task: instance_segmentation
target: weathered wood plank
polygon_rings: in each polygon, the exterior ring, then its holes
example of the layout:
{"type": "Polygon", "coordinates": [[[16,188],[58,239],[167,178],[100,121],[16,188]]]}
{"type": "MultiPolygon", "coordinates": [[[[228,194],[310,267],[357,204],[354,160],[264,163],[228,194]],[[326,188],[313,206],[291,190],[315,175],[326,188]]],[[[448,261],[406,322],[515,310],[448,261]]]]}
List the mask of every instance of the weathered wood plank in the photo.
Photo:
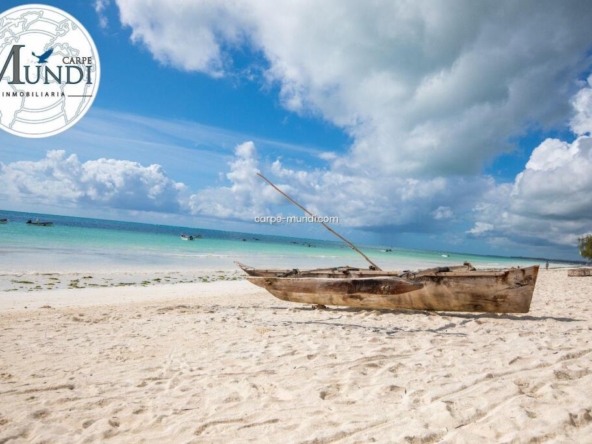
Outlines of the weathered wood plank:
{"type": "Polygon", "coordinates": [[[401,279],[391,276],[355,278],[347,277],[342,279],[319,277],[290,277],[250,276],[246,278],[254,284],[266,289],[273,295],[283,300],[302,303],[324,305],[337,305],[378,309],[405,309],[476,312],[511,313],[527,313],[529,309],[538,273],[539,266],[485,272],[476,271],[455,273],[451,272],[416,275],[415,279],[401,279]]]}
{"type": "Polygon", "coordinates": [[[575,277],[592,276],[592,268],[579,268],[575,269],[569,269],[568,272],[568,276],[573,277],[575,277]]]}
{"type": "MultiPolygon", "coordinates": [[[[476,270],[471,264],[467,263],[458,266],[440,267],[412,272],[392,271],[363,269],[345,266],[328,268],[302,270],[296,269],[257,269],[235,261],[235,264],[238,266],[250,276],[267,277],[306,277],[349,278],[380,277],[386,276],[411,278],[411,279],[428,274],[440,274],[448,272],[470,272],[476,270]]],[[[487,271],[490,273],[499,273],[500,269],[495,271],[487,271]]]]}

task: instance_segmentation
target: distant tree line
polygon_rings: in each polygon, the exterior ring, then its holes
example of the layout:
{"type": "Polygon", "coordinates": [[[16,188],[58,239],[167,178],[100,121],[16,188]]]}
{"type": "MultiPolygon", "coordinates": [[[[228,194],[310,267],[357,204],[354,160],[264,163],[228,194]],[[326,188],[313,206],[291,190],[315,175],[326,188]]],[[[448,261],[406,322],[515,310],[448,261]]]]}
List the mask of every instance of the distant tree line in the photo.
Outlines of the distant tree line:
{"type": "Polygon", "coordinates": [[[586,235],[579,238],[578,239],[578,244],[581,256],[589,260],[592,260],[592,235],[586,235]]]}

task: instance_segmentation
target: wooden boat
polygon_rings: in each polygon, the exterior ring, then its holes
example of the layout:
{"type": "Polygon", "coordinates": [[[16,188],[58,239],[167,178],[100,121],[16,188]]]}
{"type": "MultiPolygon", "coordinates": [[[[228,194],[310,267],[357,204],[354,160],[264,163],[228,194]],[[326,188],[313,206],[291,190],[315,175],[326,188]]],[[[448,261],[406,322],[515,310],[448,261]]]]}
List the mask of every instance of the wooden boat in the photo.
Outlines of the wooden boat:
{"type": "Polygon", "coordinates": [[[345,306],[376,309],[400,309],[502,313],[528,313],[538,273],[538,266],[500,270],[477,270],[469,263],[451,267],[441,267],[414,272],[407,271],[401,272],[394,271],[368,270],[350,267],[343,267],[309,270],[272,270],[258,269],[237,263],[248,275],[247,280],[265,289],[278,298],[283,300],[308,304],[345,306]]]}
{"type": "Polygon", "coordinates": [[[40,226],[53,226],[53,222],[47,221],[39,221],[38,219],[34,221],[30,220],[29,220],[25,223],[29,225],[40,226]]]}
{"type": "Polygon", "coordinates": [[[575,277],[592,276],[592,268],[578,268],[574,269],[569,269],[568,272],[568,276],[573,277],[575,277]]]}
{"type": "Polygon", "coordinates": [[[202,234],[190,235],[181,234],[181,239],[187,241],[192,241],[196,239],[200,239],[202,238],[202,234]]]}
{"type": "Polygon", "coordinates": [[[1,219],[0,220],[0,224],[6,224],[8,223],[8,219],[7,218],[3,218],[1,219]]]}
{"type": "MultiPolygon", "coordinates": [[[[320,220],[319,223],[361,255],[370,265],[370,269],[342,267],[308,270],[274,270],[258,269],[237,263],[248,275],[247,280],[265,289],[281,300],[326,306],[335,305],[375,309],[404,309],[450,311],[505,313],[528,313],[538,273],[539,266],[501,270],[476,270],[468,261],[459,266],[434,268],[416,272],[383,271],[354,245],[320,220]]],[[[277,191],[310,216],[317,218],[261,174],[257,174],[277,191]]]]}

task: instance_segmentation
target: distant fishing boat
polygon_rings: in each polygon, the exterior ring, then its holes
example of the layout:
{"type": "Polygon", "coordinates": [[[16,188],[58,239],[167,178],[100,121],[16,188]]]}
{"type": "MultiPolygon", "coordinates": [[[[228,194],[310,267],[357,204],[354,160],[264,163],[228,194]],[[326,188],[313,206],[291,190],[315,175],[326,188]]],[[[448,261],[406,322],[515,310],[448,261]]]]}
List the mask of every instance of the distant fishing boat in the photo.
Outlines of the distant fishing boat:
{"type": "Polygon", "coordinates": [[[201,234],[193,235],[189,235],[181,234],[181,239],[187,241],[193,241],[193,240],[202,238],[202,236],[201,234]]]}
{"type": "Polygon", "coordinates": [[[53,226],[53,222],[47,221],[39,221],[39,219],[36,219],[35,221],[29,220],[25,223],[29,225],[40,226],[53,226]]]}
{"type": "Polygon", "coordinates": [[[447,254],[442,254],[441,256],[445,258],[448,258],[450,256],[447,254]]]}
{"type": "Polygon", "coordinates": [[[0,224],[6,224],[8,223],[8,219],[7,218],[3,218],[1,219],[0,220],[0,224]]]}

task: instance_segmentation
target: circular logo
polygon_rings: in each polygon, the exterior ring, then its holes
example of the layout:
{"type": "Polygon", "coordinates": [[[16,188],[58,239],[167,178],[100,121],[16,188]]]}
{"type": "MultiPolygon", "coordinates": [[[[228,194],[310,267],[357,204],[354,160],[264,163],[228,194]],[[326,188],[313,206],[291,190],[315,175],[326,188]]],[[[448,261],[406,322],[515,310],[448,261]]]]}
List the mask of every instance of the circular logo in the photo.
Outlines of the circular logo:
{"type": "Polygon", "coordinates": [[[100,79],[100,64],[97,49],[89,33],[75,18],[60,9],[44,5],[32,4],[13,8],[0,14],[0,128],[14,135],[32,138],[47,137],[58,134],[70,128],[80,120],[91,106],[97,93],[100,79]]]}

